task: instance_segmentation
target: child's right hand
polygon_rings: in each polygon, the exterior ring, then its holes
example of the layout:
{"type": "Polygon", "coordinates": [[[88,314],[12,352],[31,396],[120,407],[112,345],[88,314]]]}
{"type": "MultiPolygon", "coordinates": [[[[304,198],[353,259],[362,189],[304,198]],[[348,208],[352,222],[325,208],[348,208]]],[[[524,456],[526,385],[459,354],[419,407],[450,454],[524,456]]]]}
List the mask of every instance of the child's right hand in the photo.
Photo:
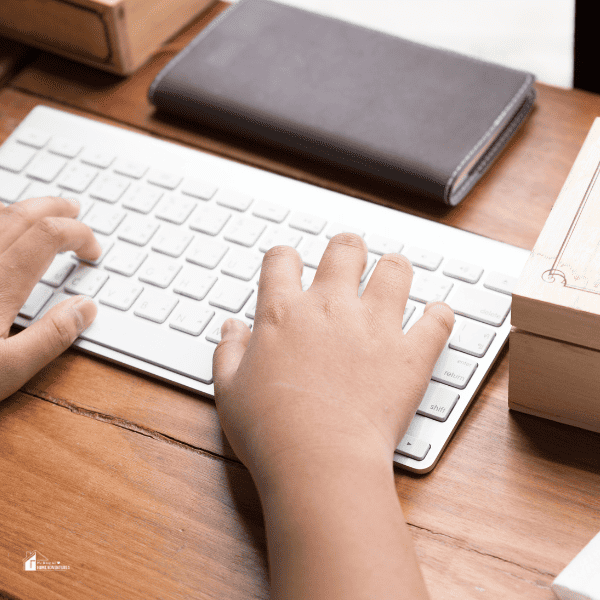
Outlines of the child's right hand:
{"type": "Polygon", "coordinates": [[[450,335],[454,322],[453,310],[440,301],[428,305],[423,315],[405,335],[402,330],[403,315],[413,275],[412,265],[405,257],[395,254],[385,255],[379,261],[361,297],[357,293],[368,252],[362,238],[352,234],[340,234],[331,239],[309,290],[303,293],[301,285],[302,263],[299,254],[290,247],[275,247],[265,254],[261,273],[254,330],[235,320],[226,321],[214,358],[215,399],[225,433],[236,453],[249,468],[257,481],[279,475],[279,469],[292,468],[295,461],[309,461],[316,467],[322,463],[371,459],[391,462],[394,450],[408,427],[429,383],[433,368],[450,335]]]}

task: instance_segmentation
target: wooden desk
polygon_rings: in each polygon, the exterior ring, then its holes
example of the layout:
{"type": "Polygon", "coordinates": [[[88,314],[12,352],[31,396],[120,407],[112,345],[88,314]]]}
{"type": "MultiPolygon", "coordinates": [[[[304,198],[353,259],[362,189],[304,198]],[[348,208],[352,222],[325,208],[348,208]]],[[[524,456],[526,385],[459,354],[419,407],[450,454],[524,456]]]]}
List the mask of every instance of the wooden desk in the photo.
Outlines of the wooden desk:
{"type": "MultiPolygon", "coordinates": [[[[222,437],[213,402],[74,351],[68,351],[0,406],[0,598],[36,599],[191,598],[245,599],[269,597],[264,530],[258,497],[249,476],[222,437]],[[71,568],[60,572],[24,572],[26,552],[36,551],[71,568]]],[[[396,471],[396,484],[432,599],[553,599],[549,584],[600,528],[600,435],[507,411],[509,356],[505,349],[434,472],[422,477],[396,471]]],[[[600,113],[600,96],[538,85],[539,98],[534,114],[491,171],[463,203],[453,210],[427,204],[391,188],[216,133],[156,115],[146,99],[147,88],[159,69],[221,9],[222,4],[187,29],[133,77],[122,79],[43,53],[0,92],[0,142],[36,104],[46,104],[189,145],[531,249],[595,115],[600,113]]]]}

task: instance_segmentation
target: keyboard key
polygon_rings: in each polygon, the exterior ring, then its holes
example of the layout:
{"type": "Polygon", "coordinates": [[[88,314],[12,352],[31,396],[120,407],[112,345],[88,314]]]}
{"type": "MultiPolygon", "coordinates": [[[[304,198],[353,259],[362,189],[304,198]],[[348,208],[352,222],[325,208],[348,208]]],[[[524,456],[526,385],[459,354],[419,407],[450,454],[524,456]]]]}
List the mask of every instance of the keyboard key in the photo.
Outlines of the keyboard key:
{"type": "Polygon", "coordinates": [[[414,265],[434,272],[440,265],[443,259],[443,255],[421,248],[412,246],[404,250],[403,253],[410,261],[414,265]]]}
{"type": "Polygon", "coordinates": [[[57,184],[61,187],[74,192],[81,193],[87,189],[98,173],[98,170],[92,167],[76,163],[72,163],[67,166],[58,179],[57,184]]]}
{"type": "Polygon", "coordinates": [[[421,440],[409,435],[405,435],[396,449],[398,453],[411,458],[415,460],[420,461],[424,459],[432,446],[428,442],[421,440]]]}
{"type": "Polygon", "coordinates": [[[25,196],[20,199],[29,198],[38,198],[51,196],[52,197],[76,197],[76,194],[70,193],[64,190],[53,184],[49,184],[37,181],[33,181],[27,188],[26,196],[25,196]]]}
{"type": "Polygon", "coordinates": [[[64,168],[67,164],[67,162],[64,158],[48,153],[42,153],[37,155],[28,167],[26,171],[29,176],[40,181],[48,183],[53,181],[64,168]]]}
{"type": "Polygon", "coordinates": [[[179,300],[171,294],[152,290],[145,290],[137,302],[134,309],[134,314],[139,317],[158,323],[164,323],[171,313],[177,304],[179,300]]]}
{"type": "Polygon", "coordinates": [[[501,326],[510,310],[511,304],[511,298],[506,296],[478,289],[460,285],[448,303],[456,313],[493,326],[501,326]]]}
{"type": "Polygon", "coordinates": [[[91,208],[95,201],[88,197],[83,195],[76,194],[63,190],[58,194],[51,194],[54,195],[59,195],[60,197],[77,200],[79,204],[80,208],[79,212],[76,218],[79,221],[83,221],[83,220],[87,213],[91,208]]]}
{"type": "Polygon", "coordinates": [[[242,212],[246,211],[253,201],[252,197],[246,194],[234,190],[220,189],[217,193],[215,197],[217,204],[229,208],[242,212]]]}
{"type": "Polygon", "coordinates": [[[252,287],[243,284],[234,280],[222,278],[217,284],[210,295],[209,304],[229,311],[233,313],[238,313],[242,308],[253,293],[252,287]]]}
{"type": "Polygon", "coordinates": [[[444,301],[448,295],[454,284],[449,280],[433,275],[416,273],[413,279],[409,294],[409,299],[425,303],[433,301],[444,301]]]}
{"type": "Polygon", "coordinates": [[[82,294],[87,296],[94,297],[108,280],[109,276],[105,271],[85,265],[80,265],[68,280],[64,290],[74,294],[82,294]]]}
{"type": "Polygon", "coordinates": [[[122,202],[122,207],[139,212],[143,214],[148,214],[156,205],[163,195],[162,191],[155,188],[152,188],[144,184],[137,184],[128,190],[124,196],[122,202]]]}
{"type": "Polygon", "coordinates": [[[53,287],[59,287],[71,273],[76,266],[76,264],[67,254],[59,254],[54,259],[50,266],[41,278],[42,282],[53,287]]]}
{"type": "Polygon", "coordinates": [[[141,246],[145,246],[159,229],[159,225],[154,219],[150,218],[133,215],[129,215],[125,223],[120,228],[118,236],[120,240],[132,243],[141,246]]]}
{"type": "Polygon", "coordinates": [[[262,255],[256,253],[240,250],[232,249],[227,255],[221,265],[221,272],[225,274],[245,281],[249,281],[255,276],[262,264],[262,255]]]}
{"type": "Polygon", "coordinates": [[[403,314],[403,319],[402,328],[404,328],[412,316],[415,310],[415,305],[410,303],[411,302],[407,302],[407,304],[405,307],[403,314]]]}
{"type": "Polygon", "coordinates": [[[114,233],[119,225],[125,217],[125,212],[112,206],[97,203],[93,205],[83,220],[84,223],[91,227],[93,231],[107,235],[114,233]]]}
{"type": "Polygon", "coordinates": [[[42,308],[53,295],[53,291],[51,287],[49,287],[43,283],[37,283],[25,303],[21,308],[18,314],[29,319],[35,318],[42,308]]]}
{"type": "Polygon", "coordinates": [[[231,213],[224,209],[214,206],[199,206],[195,211],[193,216],[188,226],[193,230],[208,234],[214,236],[220,232],[231,217],[231,213]]]}
{"type": "Polygon", "coordinates": [[[193,239],[194,235],[184,230],[174,227],[164,225],[155,236],[151,246],[153,250],[167,255],[176,258],[180,257],[193,239]]]}
{"type": "Polygon", "coordinates": [[[324,238],[307,238],[300,247],[299,250],[300,255],[304,264],[305,265],[313,268],[317,268],[328,244],[328,240],[324,238]]]}
{"type": "Polygon", "coordinates": [[[119,243],[114,245],[107,257],[104,261],[103,265],[105,269],[119,273],[130,278],[136,272],[147,257],[147,253],[138,247],[124,243],[119,243]]]}
{"type": "Polygon", "coordinates": [[[110,250],[114,243],[112,239],[100,234],[96,234],[95,237],[100,246],[102,251],[100,257],[94,261],[81,259],[82,261],[95,266],[99,265],[110,250]]]}
{"type": "Polygon", "coordinates": [[[195,200],[181,196],[171,195],[165,195],[161,201],[155,213],[156,218],[180,225],[184,223],[193,211],[197,204],[195,200]]]}
{"type": "Polygon", "coordinates": [[[446,421],[459,398],[459,394],[454,390],[442,384],[431,381],[417,411],[418,414],[428,417],[441,422],[446,421]]]}
{"type": "Polygon", "coordinates": [[[116,157],[111,151],[109,151],[98,149],[86,149],[80,157],[80,161],[87,164],[101,168],[107,168],[113,163],[116,157]]]}
{"type": "Polygon", "coordinates": [[[202,306],[180,303],[172,315],[169,324],[171,328],[187,333],[194,336],[199,336],[208,325],[215,313],[214,311],[202,306]]]}
{"type": "Polygon", "coordinates": [[[266,224],[253,217],[245,216],[239,216],[232,220],[229,224],[227,229],[224,234],[224,239],[247,247],[252,247],[257,241],[266,228],[266,224]]]}
{"type": "MultiPolygon", "coordinates": [[[[225,313],[218,313],[211,321],[209,326],[207,330],[206,340],[218,344],[221,340],[221,327],[224,321],[233,316],[225,313]]],[[[244,321],[252,330],[252,322],[244,321]]]]}
{"type": "Polygon", "coordinates": [[[122,176],[116,175],[109,173],[104,173],[97,178],[92,185],[88,193],[91,197],[96,198],[109,203],[116,203],[121,197],[130,185],[130,181],[122,176]]]}
{"type": "Polygon", "coordinates": [[[21,172],[36,154],[36,150],[32,148],[18,143],[14,142],[9,144],[5,144],[0,150],[0,168],[2,168],[17,173],[21,172]]]}
{"type": "Polygon", "coordinates": [[[29,128],[25,129],[21,129],[15,136],[20,143],[39,149],[43,148],[50,140],[50,136],[44,132],[40,130],[29,128]]]}
{"type": "Polygon", "coordinates": [[[257,294],[254,294],[253,298],[248,304],[246,308],[245,315],[248,318],[254,320],[257,303],[257,294]]]}
{"type": "Polygon", "coordinates": [[[483,268],[477,265],[454,259],[450,259],[447,263],[443,271],[444,275],[464,281],[473,284],[478,282],[483,273],[483,268]]]}
{"type": "Polygon", "coordinates": [[[199,267],[191,266],[186,266],[183,270],[174,286],[173,291],[177,293],[191,298],[198,301],[203,300],[217,281],[217,276],[199,267]]]}
{"type": "Polygon", "coordinates": [[[152,168],[147,177],[148,182],[155,185],[165,188],[169,190],[173,190],[180,184],[183,179],[181,175],[175,173],[163,171],[163,170],[152,168]]]}
{"type": "Polygon", "coordinates": [[[367,257],[367,261],[363,272],[361,276],[361,282],[364,282],[373,268],[376,262],[376,257],[368,253],[367,257]]]}
{"type": "Polygon", "coordinates": [[[148,170],[148,166],[142,163],[125,159],[117,159],[117,160],[113,167],[113,171],[119,174],[135,179],[141,179],[148,170]]]}
{"type": "Polygon", "coordinates": [[[464,352],[480,358],[484,356],[496,335],[494,331],[485,326],[479,325],[471,321],[465,320],[456,330],[449,343],[450,348],[464,352]]]}
{"type": "Polygon", "coordinates": [[[263,236],[259,245],[259,250],[262,252],[267,252],[271,247],[282,245],[289,246],[293,248],[296,248],[302,239],[302,235],[295,231],[287,227],[270,227],[263,236]]]}
{"type": "Polygon", "coordinates": [[[81,151],[83,147],[80,142],[73,140],[57,136],[58,137],[53,138],[47,150],[52,153],[69,159],[77,156],[81,151]]]}
{"type": "Polygon", "coordinates": [[[114,350],[118,351],[208,384],[212,383],[212,358],[214,351],[214,346],[205,342],[200,343],[197,338],[184,336],[180,333],[169,328],[161,328],[144,319],[133,319],[129,315],[99,306],[97,316],[93,323],[79,336],[83,339],[94,342],[114,350]]]}
{"type": "Polygon", "coordinates": [[[512,292],[517,283],[518,279],[498,272],[490,272],[483,284],[488,289],[508,295],[512,295],[512,292]]]}
{"type": "Polygon", "coordinates": [[[308,267],[304,267],[301,278],[302,291],[307,291],[313,283],[316,273],[316,269],[308,267]]]}
{"type": "Polygon", "coordinates": [[[4,171],[0,171],[0,200],[10,203],[17,201],[24,193],[30,182],[22,176],[4,171]]]}
{"type": "Polygon", "coordinates": [[[431,379],[461,389],[465,388],[469,382],[479,363],[468,358],[464,354],[445,348],[435,364],[431,379]]]}
{"type": "Polygon", "coordinates": [[[155,254],[152,254],[143,265],[138,275],[139,280],[161,288],[167,288],[178,274],[182,267],[178,262],[169,258],[155,254]]]}
{"type": "Polygon", "coordinates": [[[403,243],[395,239],[390,238],[378,235],[379,234],[372,234],[367,236],[366,240],[369,251],[379,255],[382,255],[390,253],[400,253],[404,247],[403,243]]]}
{"type": "Polygon", "coordinates": [[[255,203],[252,213],[255,216],[277,223],[283,222],[289,213],[289,209],[283,206],[271,202],[262,201],[255,203]]]}
{"type": "Polygon", "coordinates": [[[108,306],[124,311],[129,310],[142,292],[144,287],[136,281],[115,276],[113,276],[102,289],[99,298],[99,302],[108,306]]]}
{"type": "Polygon", "coordinates": [[[316,235],[320,234],[323,230],[327,222],[323,219],[317,216],[300,212],[294,212],[289,222],[290,227],[309,233],[316,235]]]}
{"type": "Polygon", "coordinates": [[[39,321],[48,312],[55,306],[61,302],[70,299],[74,297],[70,294],[60,293],[55,293],[42,307],[35,317],[32,322],[39,321]]]}
{"type": "Polygon", "coordinates": [[[197,237],[186,255],[186,260],[194,264],[210,269],[214,269],[219,263],[228,251],[228,246],[221,241],[201,235],[197,237]]]}
{"type": "Polygon", "coordinates": [[[204,200],[208,200],[214,196],[217,191],[217,187],[215,185],[200,179],[192,178],[186,178],[183,183],[181,190],[182,193],[197,198],[204,200]]]}
{"type": "Polygon", "coordinates": [[[328,228],[326,232],[326,237],[329,239],[340,233],[353,233],[359,235],[360,237],[364,237],[366,233],[362,229],[350,226],[345,225],[340,223],[331,223],[328,228]]]}

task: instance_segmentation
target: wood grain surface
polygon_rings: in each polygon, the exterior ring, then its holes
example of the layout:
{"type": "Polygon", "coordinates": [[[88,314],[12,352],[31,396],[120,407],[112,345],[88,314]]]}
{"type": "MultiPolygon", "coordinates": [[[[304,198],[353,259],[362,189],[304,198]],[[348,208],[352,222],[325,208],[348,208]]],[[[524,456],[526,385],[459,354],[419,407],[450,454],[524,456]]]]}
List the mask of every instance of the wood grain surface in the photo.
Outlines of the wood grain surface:
{"type": "MultiPolygon", "coordinates": [[[[213,402],[81,353],[68,350],[0,406],[0,586],[0,598],[268,598],[267,568],[260,503],[247,473],[223,438],[213,402]],[[35,550],[72,568],[59,573],[25,573],[22,564],[26,552],[35,550]]],[[[505,349],[433,473],[420,477],[396,470],[397,491],[416,544],[426,582],[433,598],[553,599],[549,584],[600,528],[600,435],[507,410],[509,359],[505,349]]],[[[36,104],[46,104],[199,148],[306,181],[531,249],[596,114],[600,114],[600,96],[537,84],[538,102],[532,117],[469,197],[455,209],[427,204],[377,181],[358,178],[349,173],[158,115],[146,100],[147,89],[158,70],[208,22],[203,18],[188,28],[136,75],[125,80],[43,53],[0,93],[0,143],[36,104]]]]}

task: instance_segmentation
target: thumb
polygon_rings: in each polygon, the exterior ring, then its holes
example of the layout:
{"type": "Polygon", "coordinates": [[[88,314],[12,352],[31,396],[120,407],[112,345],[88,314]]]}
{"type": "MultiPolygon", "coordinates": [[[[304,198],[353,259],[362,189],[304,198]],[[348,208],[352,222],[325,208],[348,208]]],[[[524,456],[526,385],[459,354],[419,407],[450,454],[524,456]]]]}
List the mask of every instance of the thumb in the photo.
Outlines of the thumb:
{"type": "Polygon", "coordinates": [[[409,329],[406,335],[414,347],[419,349],[419,354],[425,359],[429,374],[432,370],[445,346],[451,334],[455,322],[454,313],[448,304],[441,302],[429,302],[425,307],[423,316],[409,329]]]}
{"type": "Polygon", "coordinates": [[[237,372],[240,363],[244,355],[250,339],[251,332],[248,326],[239,320],[229,318],[221,325],[221,340],[215,350],[213,358],[213,376],[215,387],[215,396],[219,387],[227,387],[237,372]]]}
{"type": "Polygon", "coordinates": [[[63,301],[53,307],[38,321],[32,324],[28,328],[4,341],[5,345],[3,355],[7,365],[12,388],[18,389],[35,374],[70,346],[80,333],[91,324],[97,313],[97,308],[92,299],[85,296],[77,296],[63,301]]]}

